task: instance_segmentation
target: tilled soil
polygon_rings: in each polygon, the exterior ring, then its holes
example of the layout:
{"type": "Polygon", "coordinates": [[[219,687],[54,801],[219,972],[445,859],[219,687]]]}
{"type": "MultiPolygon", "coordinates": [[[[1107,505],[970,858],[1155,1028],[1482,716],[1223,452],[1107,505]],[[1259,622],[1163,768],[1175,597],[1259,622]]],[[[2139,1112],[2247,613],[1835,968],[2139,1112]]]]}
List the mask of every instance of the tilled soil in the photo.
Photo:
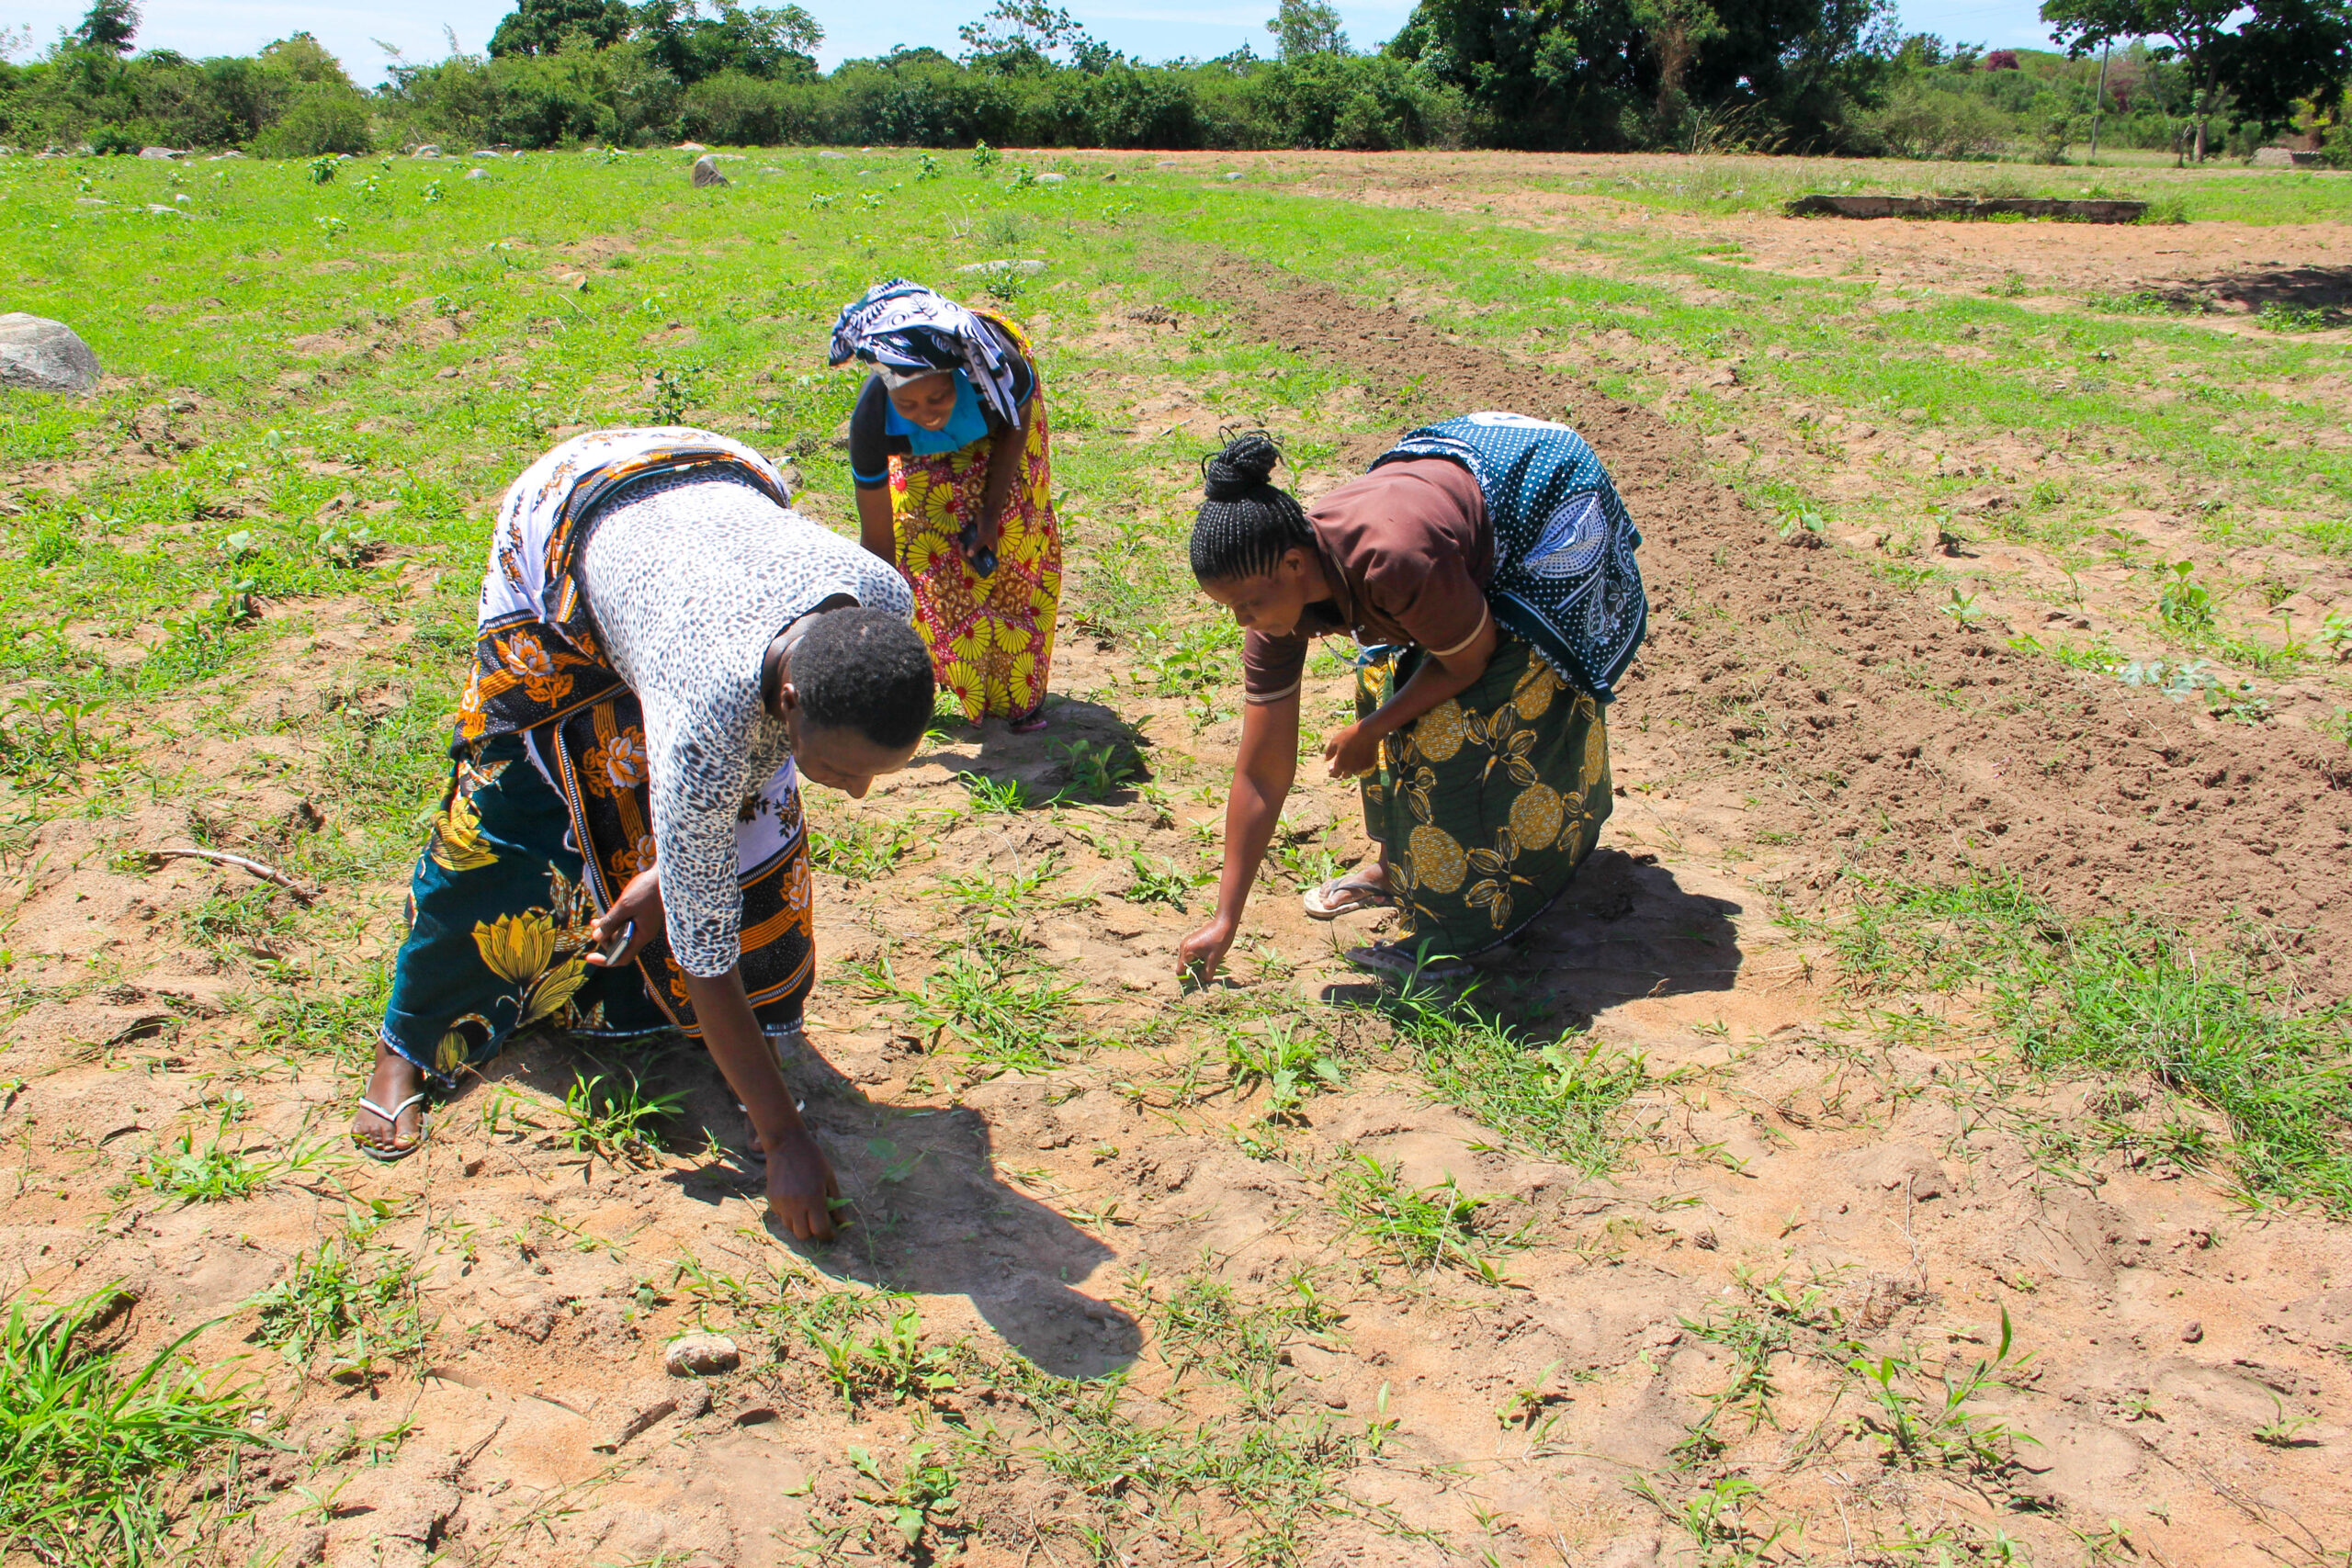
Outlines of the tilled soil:
{"type": "MultiPolygon", "coordinates": [[[[145,850],[195,840],[260,855],[338,827],[321,724],[398,706],[370,651],[402,632],[373,604],[313,603],[266,658],[272,675],[223,693],[249,739],[178,743],[172,761],[222,781],[199,809],[126,799],[49,823],[17,865],[11,985],[35,996],[8,1027],[0,1132],[21,1151],[17,1183],[0,1196],[0,1263],[57,1296],[121,1281],[126,1308],[107,1328],[135,1360],[190,1329],[208,1366],[257,1381],[280,1442],[183,1501],[207,1561],[752,1567],[777,1562],[1613,1564],[1771,1562],[2074,1561],[2086,1552],[2233,1568],[2339,1562],[2352,1529],[2339,1474],[2352,1399],[2352,1246],[2340,1224],[2237,1202],[2221,1179],[2150,1152],[2175,1107],[2146,1085],[2037,1083],[1960,1009],[1876,1028],[1774,903],[1835,906],[1843,872],[2016,874],[2071,914],[2154,914],[2226,942],[2234,908],[2279,931],[2307,987],[2345,991],[2346,755],[2296,732],[2240,730],[2017,656],[1829,548],[1790,545],[1715,481],[1684,433],[1566,377],[1479,357],[1429,326],[1263,268],[1177,255],[1193,294],[1248,333],[1348,369],[1404,423],[1481,406],[1568,417],[1595,443],[1645,530],[1652,639],[1611,719],[1618,809],[1583,876],[1526,943],[1488,966],[1486,997],[1589,1029],[1604,1060],[1641,1059],[1623,1161],[1600,1175],[1535,1155],[1436,1098],[1338,952],[1379,922],[1309,923],[1288,877],[1258,895],[1227,986],[1180,990],[1174,945],[1199,915],[1136,897],[1136,864],[1202,865],[1237,732],[1136,685],[1134,652],[1064,620],[1047,735],[963,734],[859,804],[811,793],[820,826],[911,822],[913,851],[881,875],[816,877],[821,973],[795,1080],[855,1208],[842,1243],[795,1250],[769,1229],[724,1086],[689,1052],[650,1069],[690,1097],[673,1152],[616,1161],[572,1148],[557,1102],[590,1061],[566,1041],[530,1041],[439,1112],[426,1150],[389,1169],[326,1156],[231,1205],[170,1202],[130,1179],[181,1131],[266,1150],[331,1146],[347,1121],[357,1073],[243,1002],[258,968],[308,976],[322,1007],[379,959],[398,886],[334,889],[314,943],[239,946],[234,901],[283,909],[291,895],[145,850]],[[348,1232],[357,1215],[361,1274],[410,1259],[427,1337],[351,1368],[297,1370],[258,1341],[255,1297],[348,1232]],[[1028,1070],[979,1073],[904,998],[876,990],[985,949],[1074,992],[1070,1042],[1028,1070]],[[1351,1222],[1342,1199],[1359,1156],[1474,1196],[1497,1281],[1403,1258],[1351,1222]],[[1305,1000],[1341,1077],[1286,1114],[1228,1070],[1217,1033],[1305,1000]],[[1066,784],[1069,742],[1138,746],[1154,787],[1088,807],[976,813],[957,774],[1066,784]],[[1196,1355],[1201,1286],[1290,1318],[1250,1382],[1196,1355]],[[946,1440],[957,1505],[901,1533],[915,1444],[946,1440]],[[664,1345],[696,1327],[729,1333],[741,1361],[702,1378],[664,1373],[664,1345]],[[959,909],[949,879],[1046,874],[1010,913],[959,909]],[[855,1358],[846,1393],[830,1359],[913,1312],[889,1375],[855,1358]],[[1318,1455],[1329,1497],[1269,1487],[1281,1455],[1318,1455]],[[1937,1418],[1948,1384],[1998,1362],[1962,1422],[1937,1418]]],[[[1303,776],[1285,844],[1362,852],[1349,788],[1303,776]]],[[[1342,676],[1312,679],[1310,712],[1343,700],[1342,676]]],[[[1152,399],[1141,385],[1086,389],[1099,405],[1152,399]]]]}

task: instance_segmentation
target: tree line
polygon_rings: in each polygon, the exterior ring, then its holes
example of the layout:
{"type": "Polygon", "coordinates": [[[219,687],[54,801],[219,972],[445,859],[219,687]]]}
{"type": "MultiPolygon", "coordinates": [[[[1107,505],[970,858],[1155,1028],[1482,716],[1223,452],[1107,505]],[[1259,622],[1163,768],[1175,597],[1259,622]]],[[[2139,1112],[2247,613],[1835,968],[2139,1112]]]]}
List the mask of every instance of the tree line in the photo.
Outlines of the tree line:
{"type": "Polygon", "coordinates": [[[28,62],[0,62],[0,139],[20,148],[241,147],[266,155],[311,156],[442,142],[528,148],[699,141],[718,144],[1057,145],[1176,149],[1498,147],[1519,149],[1734,151],[1960,157],[2032,152],[2061,158],[2098,120],[2111,144],[2164,147],[2195,159],[2296,131],[2352,162],[2352,132],[2342,129],[2352,67],[2352,0],[2050,0],[2041,14],[2064,52],[1975,49],[1896,29],[1889,0],[1421,0],[1398,33],[1373,51],[1357,50],[1325,0],[1278,0],[1267,51],[1145,63],[1099,41],[1048,0],[1005,0],[958,30],[956,51],[913,46],[820,70],[822,29],[804,7],[708,0],[519,0],[481,54],[389,62],[383,85],[368,91],[306,33],[272,43],[254,55],[202,59],[136,47],[136,0],[96,0],[82,24],[28,62]]]}

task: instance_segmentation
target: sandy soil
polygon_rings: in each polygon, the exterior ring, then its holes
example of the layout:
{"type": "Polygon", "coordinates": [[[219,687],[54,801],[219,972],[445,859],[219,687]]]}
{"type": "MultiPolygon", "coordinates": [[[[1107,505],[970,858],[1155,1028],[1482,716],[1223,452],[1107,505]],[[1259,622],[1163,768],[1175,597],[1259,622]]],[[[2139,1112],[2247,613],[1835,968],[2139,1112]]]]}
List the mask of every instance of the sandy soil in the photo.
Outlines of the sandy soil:
{"type": "MultiPolygon", "coordinates": [[[[1476,362],[1401,309],[1331,333],[1342,302],[1292,277],[1170,256],[1249,335],[1331,357],[1385,405],[1425,371],[1433,402],[1568,413],[1605,455],[1645,531],[1655,631],[1612,722],[1618,811],[1579,885],[1485,982],[1646,1061],[1630,1162],[1602,1179],[1518,1153],[1428,1093],[1363,1013],[1329,1012],[1349,1077],[1280,1128],[1214,1064],[1188,1077],[1173,1036],[1266,992],[1346,1004],[1369,995],[1335,953],[1372,922],[1313,926],[1287,890],[1257,899],[1236,987],[1183,994],[1172,972],[1181,913],[1126,899],[1127,852],[1194,864],[1237,734],[1136,689],[1125,657],[1065,620],[1049,736],[984,735],[926,756],[861,809],[899,816],[965,800],[959,770],[1053,786],[1068,777],[1056,740],[1137,744],[1165,797],[1009,817],[932,817],[920,853],[872,884],[820,876],[821,978],[797,1082],[857,1210],[846,1241],[798,1256],[764,1229],[757,1188],[726,1149],[613,1164],[566,1148],[548,1108],[582,1060],[566,1043],[533,1042],[439,1113],[430,1146],[403,1167],[324,1166],[232,1207],[175,1206],[120,1186],[140,1154],[245,1094],[254,1142],[290,1147],[340,1134],[356,1083],[319,1058],[285,1055],[234,1003],[250,964],[288,965],[346,985],[367,942],[236,953],[196,924],[236,874],[139,853],[195,833],[260,854],[334,825],[305,723],[391,702],[367,650],[404,628],[361,603],[307,605],[243,703],[251,743],[191,742],[183,760],[224,780],[215,799],[51,822],[12,872],[17,976],[104,970],[114,983],[38,1001],[10,1027],[1,1128],[22,1159],[0,1226],[10,1278],[62,1293],[126,1280],[119,1333],[135,1352],[206,1322],[200,1353],[263,1378],[289,1449],[244,1463],[210,1555],[289,1563],[762,1564],[797,1561],[1227,1562],[1248,1510],[1138,1516],[1033,1454],[1049,1434],[1003,1365],[1091,1378],[1123,1368],[1147,1417],[1216,1427],[1234,1399],[1171,1357],[1165,1306],[1176,1281],[1204,1271],[1263,1302],[1304,1269],[1339,1321],[1289,1343],[1275,1398],[1300,1421],[1396,1424],[1305,1545],[1309,1563],[1662,1563],[1720,1558],[1782,1525],[1772,1561],[1990,1561],[1998,1531],[2037,1563],[2128,1552],[2170,1565],[2339,1562],[2352,1532],[2341,1461],[2352,1435],[2352,1241],[2339,1224],[2241,1205],[2217,1177],[2074,1134],[2165,1112],[2142,1086],[2029,1082],[1964,1013],[1877,1028],[1774,909],[1815,903],[1839,868],[2015,871],[2073,913],[2153,911],[2217,937],[2241,914],[2277,927],[2312,987],[2352,988],[2352,761],[2304,730],[2235,728],[2035,661],[1887,588],[1840,549],[1792,546],[1713,479],[1688,434],[1567,375],[1476,362]],[[938,879],[1050,858],[1053,891],[997,926],[1086,997],[1090,1048],[1047,1071],[969,1080],[909,1018],[849,978],[856,964],[954,947],[970,931],[938,879]],[[414,1256],[434,1332],[415,1361],[348,1380],[301,1376],[252,1345],[251,1298],[344,1224],[347,1195],[382,1205],[375,1246],[414,1256]],[[1415,1186],[1453,1178],[1528,1237],[1498,1286],[1401,1266],[1349,1231],[1329,1201],[1330,1172],[1357,1154],[1396,1163],[1415,1186]],[[967,1345],[947,1389],[848,1415],[815,1349],[745,1302],[814,1303],[843,1285],[909,1292],[930,1346],[967,1345]],[[1908,1355],[1894,1386],[1927,1396],[1996,1352],[2005,1311],[2027,1363],[1975,1402],[2014,1433],[1994,1462],[1888,1448],[1849,1361],[1908,1355]],[[952,1421],[995,1431],[1002,1463],[966,1462],[956,1529],[908,1548],[849,1456],[854,1444],[895,1473],[910,1443],[952,1421]],[[703,1380],[664,1375],[664,1343],[701,1323],[736,1337],[741,1365],[703,1380]],[[1770,1407],[1733,1401],[1741,1322],[1774,1336],[1770,1407]],[[1693,1487],[1757,1486],[1696,1536],[1678,1523],[1693,1487]],[[1973,716],[1934,700],[1954,686],[1995,698],[1973,716]]],[[[1350,792],[1327,781],[1304,787],[1291,835],[1361,852],[1350,792]]],[[[708,1068],[683,1063],[693,1123],[727,1145],[736,1120],[708,1068]]],[[[1879,264],[1930,265],[1894,230],[1879,264]]],[[[375,932],[397,888],[351,908],[375,932]]],[[[1154,428],[1194,417],[1161,395],[1154,428]]],[[[1320,676],[1310,713],[1344,696],[1320,676]]]]}

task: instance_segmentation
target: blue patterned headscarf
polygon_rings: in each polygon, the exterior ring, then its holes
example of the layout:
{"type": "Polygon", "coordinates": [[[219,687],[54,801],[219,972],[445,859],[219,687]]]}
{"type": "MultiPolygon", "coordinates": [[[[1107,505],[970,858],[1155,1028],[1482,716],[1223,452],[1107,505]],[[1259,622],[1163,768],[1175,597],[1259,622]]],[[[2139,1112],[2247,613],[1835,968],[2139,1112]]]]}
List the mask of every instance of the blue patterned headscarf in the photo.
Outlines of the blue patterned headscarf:
{"type": "Polygon", "coordinates": [[[901,278],[880,284],[843,309],[833,330],[828,363],[837,367],[853,357],[899,372],[964,371],[982,400],[1008,424],[1018,424],[1011,357],[1000,338],[976,313],[924,287],[901,278]]]}
{"type": "Polygon", "coordinates": [[[1644,639],[1647,601],[1634,553],[1642,541],[1602,464],[1583,438],[1564,425],[1505,412],[1477,412],[1411,432],[1373,466],[1408,458],[1444,457],[1464,465],[1475,477],[1485,499],[1495,542],[1496,566],[1487,592],[1497,621],[1530,642],[1559,673],[1607,702],[1644,639]]]}

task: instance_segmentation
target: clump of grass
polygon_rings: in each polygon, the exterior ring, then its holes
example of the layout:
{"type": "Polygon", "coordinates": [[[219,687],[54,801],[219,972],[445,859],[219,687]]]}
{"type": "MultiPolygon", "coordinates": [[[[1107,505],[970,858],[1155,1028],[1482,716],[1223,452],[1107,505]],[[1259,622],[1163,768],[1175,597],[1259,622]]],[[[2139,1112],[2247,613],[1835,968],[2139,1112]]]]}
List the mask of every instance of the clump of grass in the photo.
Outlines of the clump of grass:
{"type": "Polygon", "coordinates": [[[242,1388],[211,1386],[182,1351],[204,1325],[170,1343],[126,1380],[112,1352],[93,1343],[95,1323],[114,1297],[110,1288],[60,1308],[43,1309],[19,1296],[0,1328],[0,1537],[13,1556],[74,1567],[151,1562],[164,1551],[168,1521],[158,1483],[224,1445],[267,1442],[242,1424],[252,1404],[242,1388]]]}
{"type": "Polygon", "coordinates": [[[956,1385],[954,1348],[924,1345],[919,1311],[911,1305],[874,1332],[865,1332],[854,1322],[831,1329],[816,1317],[803,1317],[797,1325],[810,1347],[818,1351],[849,1416],[854,1416],[861,1406],[880,1403],[896,1404],[908,1400],[927,1401],[952,1391],[956,1385]]]}
{"type": "Polygon", "coordinates": [[[575,1151],[598,1155],[615,1163],[643,1164],[662,1148],[660,1125],[676,1116],[686,1098],[682,1091],[650,1094],[634,1073],[587,1077],[575,1073],[573,1084],[567,1089],[561,1111],[567,1124],[562,1134],[575,1151]]]}
{"type": "Polygon", "coordinates": [[[862,813],[833,829],[812,829],[809,834],[810,861],[819,869],[838,874],[854,883],[875,880],[888,874],[913,845],[917,836],[912,824],[862,813]]]}
{"type": "Polygon", "coordinates": [[[1395,1024],[1397,1042],[1414,1053],[1420,1069],[1442,1098],[1487,1125],[1552,1157],[1595,1174],[1612,1167],[1625,1140],[1619,1112],[1650,1081],[1641,1055],[1610,1049],[1597,1037],[1568,1036],[1541,1043],[1497,1017],[1430,989],[1413,988],[1381,1002],[1395,1024]]]}
{"type": "Polygon", "coordinates": [[[223,1112],[207,1145],[198,1149],[193,1131],[185,1131],[161,1148],[148,1154],[130,1176],[130,1183],[186,1203],[223,1201],[249,1196],[276,1179],[300,1172],[325,1157],[326,1145],[303,1145],[276,1156],[258,1156],[231,1138],[230,1130],[239,1109],[232,1105],[223,1112]]]}
{"type": "Polygon", "coordinates": [[[412,1258],[379,1250],[372,1242],[384,1216],[370,1209],[351,1214],[340,1234],[295,1258],[285,1278],[254,1298],[260,1319],[256,1337],[307,1371],[323,1367],[326,1375],[346,1382],[370,1382],[379,1374],[379,1362],[398,1363],[422,1351],[427,1331],[412,1258]]]}
{"type": "Polygon", "coordinates": [[[2316,1200],[2339,1212],[2352,1211],[2352,1004],[2300,1005],[2283,981],[2258,974],[2244,960],[2197,953],[2182,934],[2140,918],[2069,924],[2017,881],[1974,881],[1949,888],[1886,884],[1864,899],[1835,942],[1845,974],[1859,987],[1920,983],[1940,990],[1980,988],[1986,1010],[2030,1063],[2043,1067],[2111,1074],[2142,1072],[2221,1114],[2233,1135],[2226,1156],[2248,1195],[2316,1200]]]}
{"type": "Polygon", "coordinates": [[[1163,1531],[1169,1519],[1186,1519],[1208,1545],[1202,1560],[1283,1568],[1302,1562],[1316,1526],[1351,1509],[1338,1484],[1340,1475],[1363,1456],[1377,1453],[1395,1423],[1377,1419],[1360,1428],[1341,1426],[1323,1414],[1268,1417],[1241,1412],[1196,1422],[1150,1419],[1129,1409],[1124,1377],[1082,1382],[1055,1377],[1016,1359],[989,1369],[999,1397],[1014,1400],[1040,1430],[1031,1456],[1080,1495],[1057,1523],[1088,1562],[1118,1562],[1125,1531],[1163,1531]]]}
{"type": "Polygon", "coordinates": [[[1340,1315],[1320,1297],[1311,1278],[1304,1271],[1294,1273],[1272,1300],[1244,1303],[1227,1282],[1207,1276],[1192,1276],[1154,1306],[1160,1348],[1178,1384],[1197,1368],[1236,1389],[1244,1415],[1263,1418],[1277,1415],[1283,1405],[1283,1359],[1287,1346],[1299,1338],[1318,1337],[1337,1325],[1340,1315]]]}
{"type": "Polygon", "coordinates": [[[1049,1071],[1072,1047],[1069,1014],[1075,984],[1054,985],[1011,951],[987,942],[973,942],[951,956],[941,969],[911,987],[899,980],[887,957],[864,971],[863,979],[869,993],[903,1005],[909,1022],[930,1032],[935,1048],[952,1039],[963,1045],[975,1067],[986,1073],[1049,1071]]]}
{"type": "Polygon", "coordinates": [[[1273,1019],[1255,1027],[1236,1027],[1226,1032],[1225,1048],[1234,1087],[1244,1089],[1261,1083],[1269,1089],[1265,1115],[1270,1121],[1288,1117],[1313,1093],[1338,1086],[1344,1078],[1339,1065],[1329,1054],[1330,1043],[1327,1036],[1287,1019],[1273,1019]]]}
{"type": "Polygon", "coordinates": [[[1525,1247],[1525,1227],[1499,1234],[1484,1218],[1494,1199],[1463,1192],[1453,1177],[1418,1190],[1403,1183],[1400,1168],[1361,1154],[1340,1167],[1330,1185],[1331,1197],[1354,1228],[1410,1268],[1430,1270],[1448,1266],[1490,1284],[1503,1283],[1505,1275],[1497,1255],[1525,1247]]]}

